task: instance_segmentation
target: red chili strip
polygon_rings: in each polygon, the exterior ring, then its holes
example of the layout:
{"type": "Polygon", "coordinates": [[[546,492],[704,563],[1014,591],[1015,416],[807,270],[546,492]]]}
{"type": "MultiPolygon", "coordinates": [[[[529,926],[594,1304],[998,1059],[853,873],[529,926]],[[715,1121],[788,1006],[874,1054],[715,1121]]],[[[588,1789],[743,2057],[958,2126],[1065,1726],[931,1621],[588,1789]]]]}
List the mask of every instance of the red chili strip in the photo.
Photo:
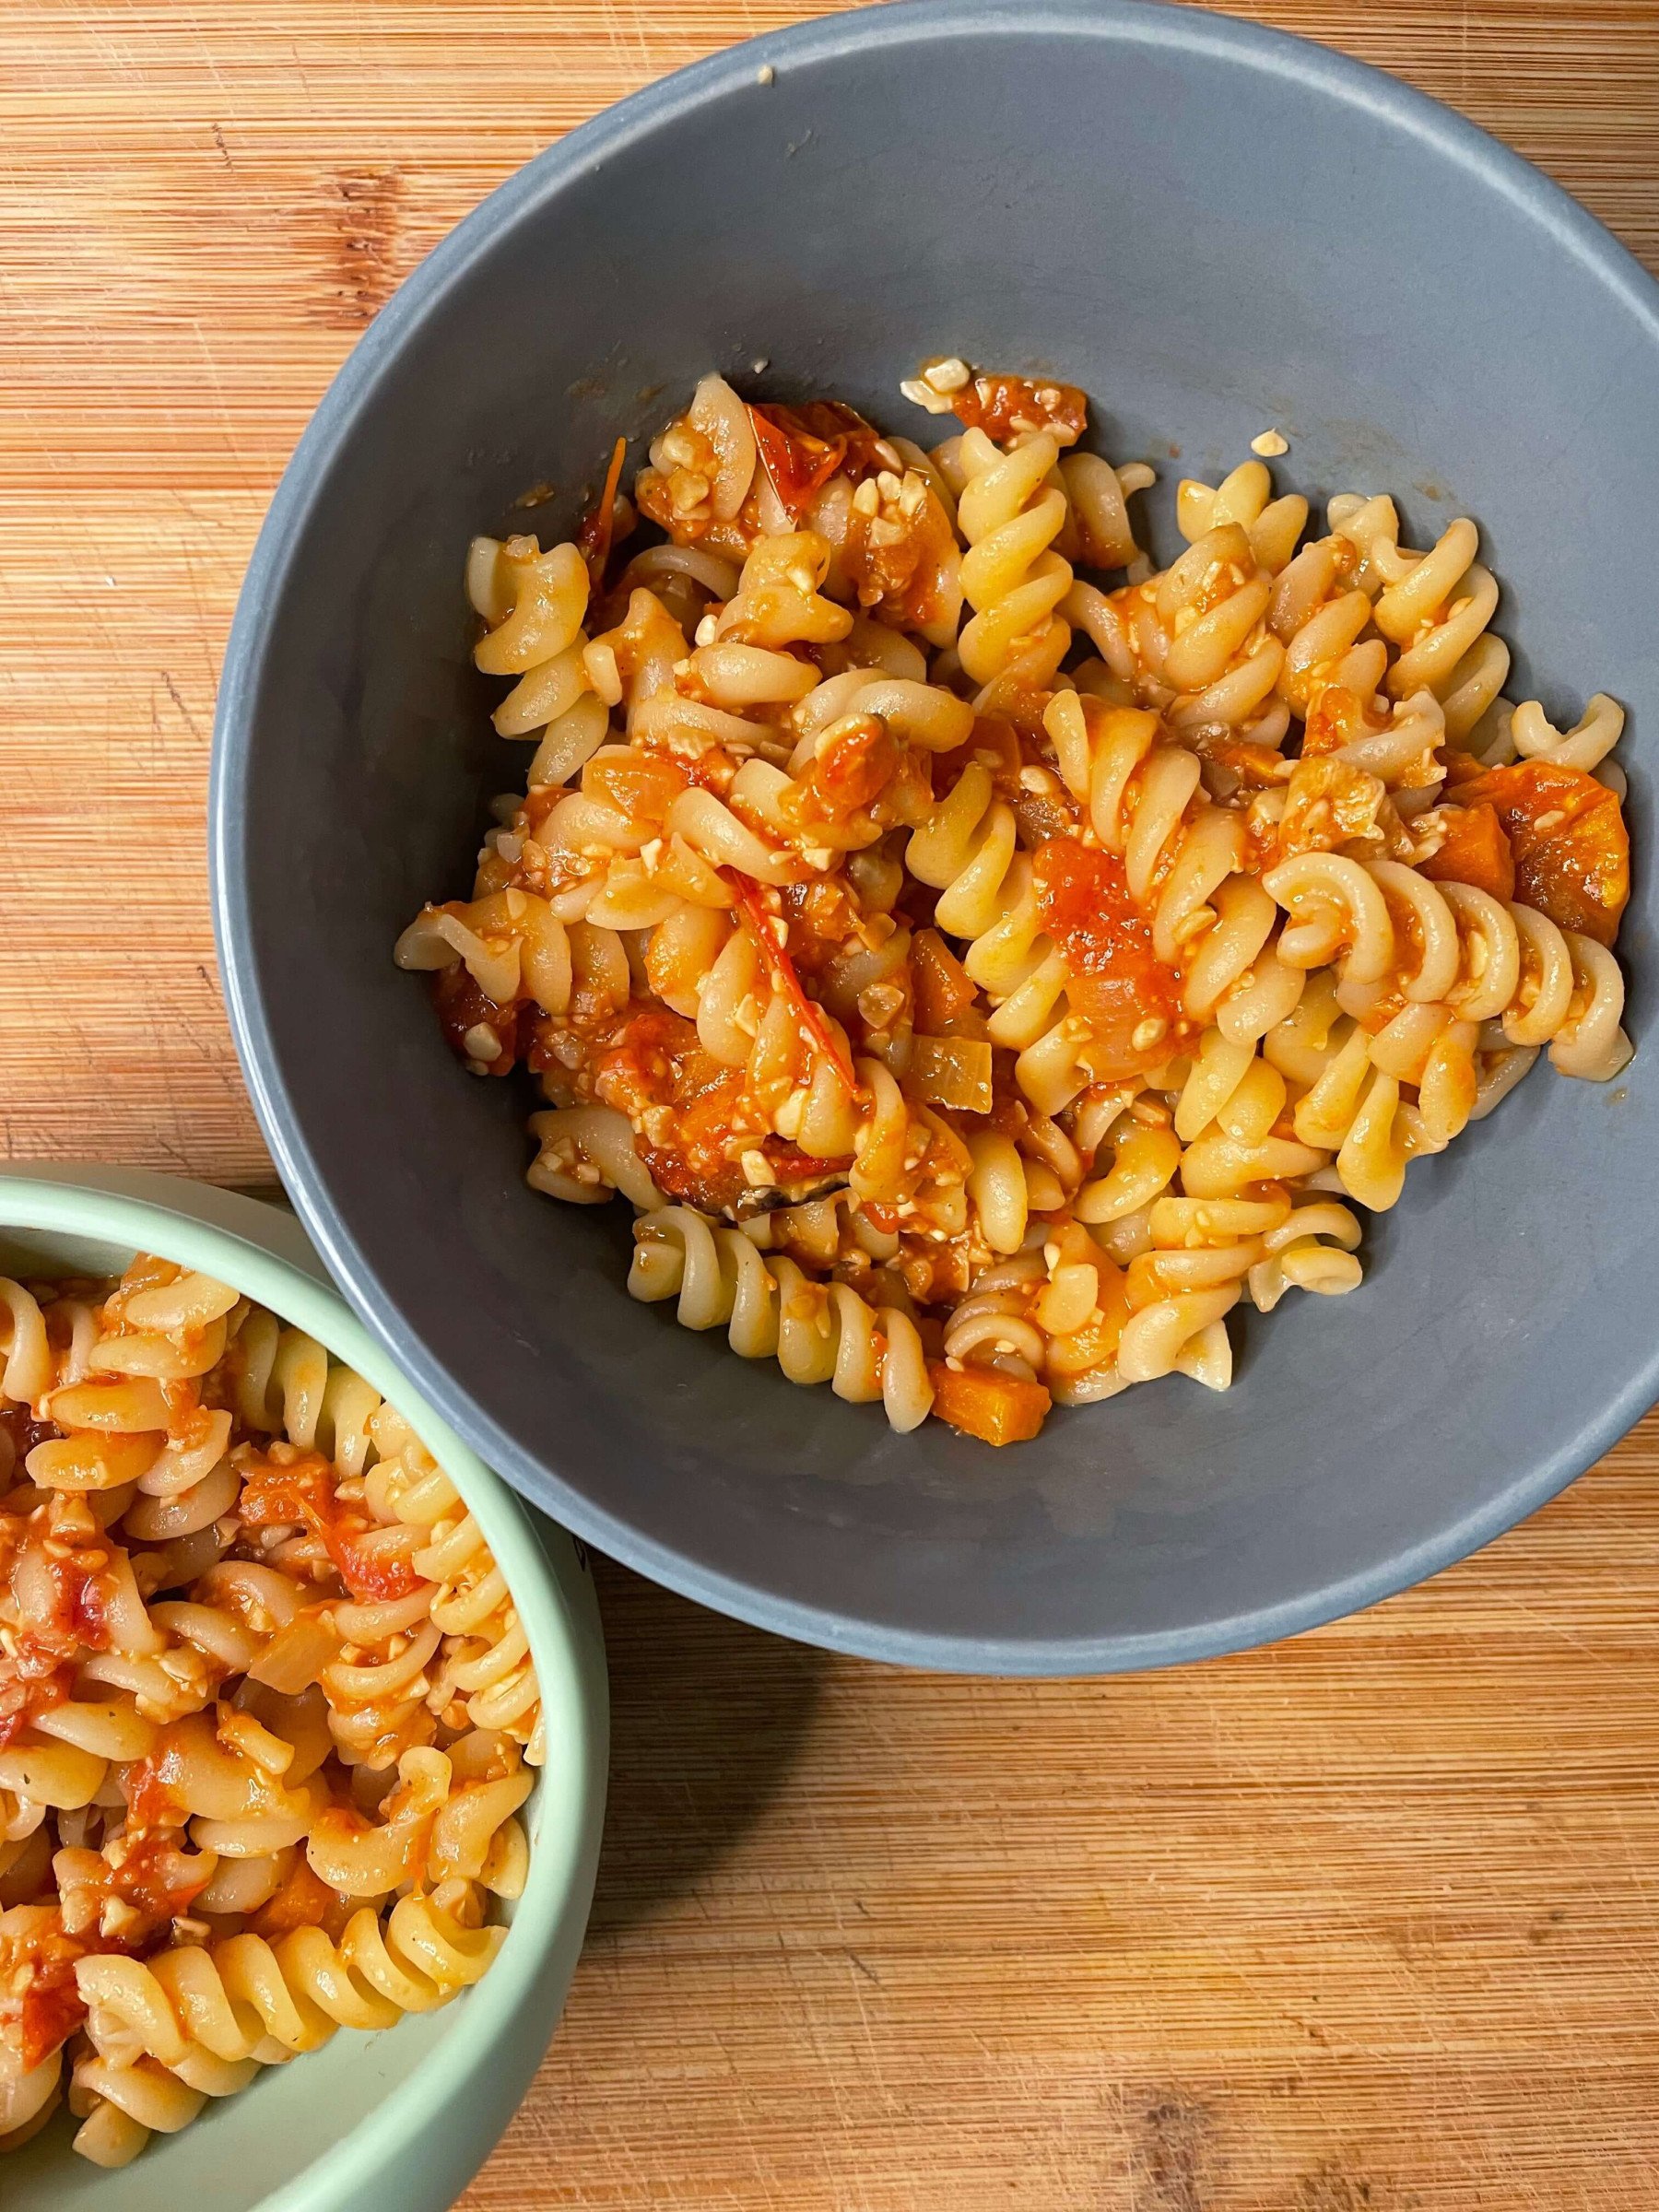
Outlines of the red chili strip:
{"type": "Polygon", "coordinates": [[[616,504],[628,441],[620,437],[615,441],[601,496],[584,518],[578,531],[576,542],[587,564],[594,588],[601,589],[612,543],[616,504]]]}
{"type": "Polygon", "coordinates": [[[810,1043],[828,1059],[851,1097],[856,1100],[862,1093],[854,1070],[830,1029],[820,1006],[807,995],[786,949],[777,942],[771,925],[773,919],[766,911],[756,882],[735,868],[722,870],[735,893],[744,920],[774,981],[793,1003],[799,1022],[810,1043]]]}

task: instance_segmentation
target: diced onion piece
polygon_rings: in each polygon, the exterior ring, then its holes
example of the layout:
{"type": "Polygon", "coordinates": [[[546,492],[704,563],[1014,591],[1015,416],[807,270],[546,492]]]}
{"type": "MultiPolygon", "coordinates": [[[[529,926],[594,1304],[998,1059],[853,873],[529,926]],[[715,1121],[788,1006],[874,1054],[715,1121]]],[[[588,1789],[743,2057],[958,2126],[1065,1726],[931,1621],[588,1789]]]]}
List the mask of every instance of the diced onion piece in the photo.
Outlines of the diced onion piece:
{"type": "Polygon", "coordinates": [[[926,1102],[968,1112],[989,1113],[993,1108],[993,1051],[989,1042],[962,1038],[915,1037],[913,1041],[904,1086],[912,1097],[926,1102]]]}

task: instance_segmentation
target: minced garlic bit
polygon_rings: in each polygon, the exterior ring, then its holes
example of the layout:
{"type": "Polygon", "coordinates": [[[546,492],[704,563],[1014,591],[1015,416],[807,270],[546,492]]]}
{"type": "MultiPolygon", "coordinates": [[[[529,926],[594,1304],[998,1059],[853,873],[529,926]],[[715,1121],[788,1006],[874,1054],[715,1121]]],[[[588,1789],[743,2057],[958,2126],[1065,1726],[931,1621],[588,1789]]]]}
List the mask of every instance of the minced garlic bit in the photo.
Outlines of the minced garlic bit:
{"type": "Polygon", "coordinates": [[[917,378],[900,381],[901,396],[933,415],[947,415],[953,412],[952,396],[965,388],[971,380],[971,371],[960,357],[946,357],[924,364],[917,378]]]}
{"type": "Polygon", "coordinates": [[[1270,429],[1260,433],[1250,441],[1252,452],[1263,458],[1277,458],[1288,452],[1288,441],[1277,429],[1270,429]]]}

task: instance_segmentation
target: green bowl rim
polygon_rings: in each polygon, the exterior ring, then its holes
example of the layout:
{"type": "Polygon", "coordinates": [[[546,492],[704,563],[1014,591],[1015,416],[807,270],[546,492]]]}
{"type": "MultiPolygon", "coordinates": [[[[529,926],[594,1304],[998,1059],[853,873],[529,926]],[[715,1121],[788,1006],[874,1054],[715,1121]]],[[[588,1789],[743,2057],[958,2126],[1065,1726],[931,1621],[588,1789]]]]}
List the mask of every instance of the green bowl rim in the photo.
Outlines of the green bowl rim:
{"type": "Polygon", "coordinates": [[[598,1634],[584,1637],[521,1501],[427,1403],[340,1299],[295,1218],[262,1201],[193,1180],[83,1163],[39,1163],[0,1171],[0,1230],[45,1231],[100,1240],[199,1268],[233,1286],[317,1338],[403,1411],[477,1513],[524,1620],[557,1756],[542,1769],[529,1876],[501,1950],[486,1976],[456,2004],[450,2031],[351,2132],[251,2208],[249,2212],[317,2212],[317,2183],[326,2171],[329,2196],[345,2206],[371,2202],[375,2177],[398,2146],[419,2128],[421,2110],[452,2102],[458,2082],[488,2065],[490,2053],[512,2025],[571,1908],[577,1904],[586,1924],[604,1813],[608,1687],[598,1634]],[[446,2095],[439,2101],[430,2093],[441,2073],[446,2095]],[[556,1769],[568,1787],[546,1787],[556,1769]]]}

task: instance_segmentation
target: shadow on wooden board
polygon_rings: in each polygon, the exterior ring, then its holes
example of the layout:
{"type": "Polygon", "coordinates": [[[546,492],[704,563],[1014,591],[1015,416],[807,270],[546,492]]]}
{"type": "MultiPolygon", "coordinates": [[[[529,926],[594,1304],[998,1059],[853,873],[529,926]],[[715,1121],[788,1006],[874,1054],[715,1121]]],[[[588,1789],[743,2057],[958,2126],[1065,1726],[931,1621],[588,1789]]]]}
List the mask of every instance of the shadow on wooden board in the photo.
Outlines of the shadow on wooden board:
{"type": "Polygon", "coordinates": [[[769,1805],[808,1737],[826,1654],[724,1618],[595,1554],[594,1559],[610,1663],[612,1756],[607,1813],[590,1936],[613,1935],[651,1915],[667,1900],[695,1888],[708,1869],[730,1852],[769,1805]]]}

